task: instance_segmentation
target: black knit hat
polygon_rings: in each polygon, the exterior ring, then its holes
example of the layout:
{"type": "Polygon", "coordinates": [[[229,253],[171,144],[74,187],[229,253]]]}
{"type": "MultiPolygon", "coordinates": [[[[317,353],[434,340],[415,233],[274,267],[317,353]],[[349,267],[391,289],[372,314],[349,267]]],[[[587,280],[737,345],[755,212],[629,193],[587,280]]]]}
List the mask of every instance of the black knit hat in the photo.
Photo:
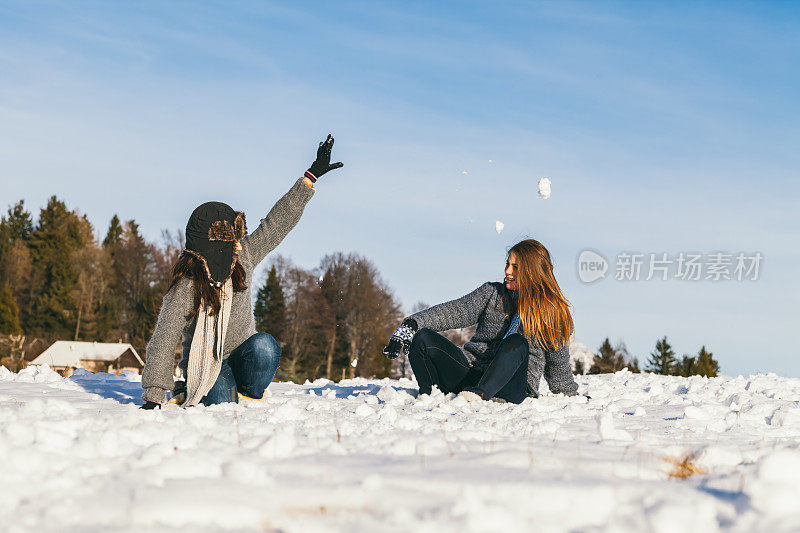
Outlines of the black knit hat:
{"type": "Polygon", "coordinates": [[[196,208],[191,215],[186,227],[186,252],[194,256],[202,261],[210,278],[215,285],[220,286],[229,278],[235,265],[234,254],[234,243],[246,234],[246,226],[244,213],[235,211],[225,203],[217,202],[207,202],[196,208]]]}

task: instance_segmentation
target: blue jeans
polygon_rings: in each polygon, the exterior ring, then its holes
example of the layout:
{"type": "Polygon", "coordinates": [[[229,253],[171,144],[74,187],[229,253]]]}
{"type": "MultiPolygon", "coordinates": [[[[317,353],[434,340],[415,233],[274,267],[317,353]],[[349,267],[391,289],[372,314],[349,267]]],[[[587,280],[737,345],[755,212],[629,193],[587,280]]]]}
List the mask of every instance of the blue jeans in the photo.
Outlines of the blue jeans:
{"type": "Polygon", "coordinates": [[[238,392],[252,398],[258,399],[262,398],[265,390],[274,377],[279,364],[281,351],[277,341],[268,333],[255,333],[232,351],[230,356],[223,361],[219,376],[210,391],[202,398],[200,403],[207,406],[221,403],[230,402],[238,403],[238,392]]]}

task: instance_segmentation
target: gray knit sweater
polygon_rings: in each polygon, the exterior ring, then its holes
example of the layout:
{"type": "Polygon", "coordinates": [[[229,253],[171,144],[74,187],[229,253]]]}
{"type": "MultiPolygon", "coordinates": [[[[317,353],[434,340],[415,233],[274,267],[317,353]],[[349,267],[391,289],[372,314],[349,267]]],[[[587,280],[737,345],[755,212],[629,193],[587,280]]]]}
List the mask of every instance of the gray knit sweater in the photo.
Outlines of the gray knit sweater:
{"type": "MultiPolygon", "coordinates": [[[[484,369],[489,365],[497,347],[511,323],[511,317],[507,311],[504,302],[508,301],[509,292],[502,283],[488,281],[472,292],[460,298],[434,306],[410,316],[416,321],[419,327],[439,331],[466,327],[477,324],[476,332],[463,348],[464,353],[474,367],[484,369]]],[[[575,395],[578,388],[571,371],[568,346],[547,351],[537,340],[528,339],[529,345],[529,356],[527,372],[528,392],[530,396],[537,397],[540,379],[543,373],[551,392],[575,395]]]]}
{"type": "MultiPolygon", "coordinates": [[[[174,354],[178,341],[182,338],[181,342],[183,357],[179,365],[185,372],[192,340],[198,316],[192,314],[194,299],[192,281],[184,277],[165,295],[153,334],[147,346],[145,364],[142,375],[143,400],[164,403],[166,399],[166,391],[173,390],[174,354]]],[[[242,249],[239,254],[239,261],[246,273],[246,283],[250,288],[253,270],[285,237],[298,222],[306,205],[314,193],[314,189],[309,188],[300,177],[294,185],[274,206],[256,229],[241,240],[242,249]]],[[[256,332],[250,289],[234,293],[229,323],[223,351],[226,359],[232,351],[256,332]]]]}

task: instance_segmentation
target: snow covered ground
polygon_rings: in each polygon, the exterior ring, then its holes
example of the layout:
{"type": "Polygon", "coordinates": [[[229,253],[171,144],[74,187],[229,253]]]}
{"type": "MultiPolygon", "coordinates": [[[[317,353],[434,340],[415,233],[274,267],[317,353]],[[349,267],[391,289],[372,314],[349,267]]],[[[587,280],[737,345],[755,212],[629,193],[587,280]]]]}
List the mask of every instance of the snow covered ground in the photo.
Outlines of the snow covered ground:
{"type": "Polygon", "coordinates": [[[472,403],[439,394],[417,398],[413,380],[350,380],[336,384],[323,380],[303,385],[284,383],[270,385],[270,395],[265,401],[186,409],[171,405],[160,411],[139,411],[139,376],[79,373],[65,380],[46,367],[31,367],[15,375],[0,367],[0,530],[7,531],[187,531],[598,531],[791,531],[800,529],[800,380],[768,375],[731,378],[678,378],[621,372],[614,375],[578,376],[581,390],[593,398],[546,395],[518,406],[489,402],[472,403]]]}

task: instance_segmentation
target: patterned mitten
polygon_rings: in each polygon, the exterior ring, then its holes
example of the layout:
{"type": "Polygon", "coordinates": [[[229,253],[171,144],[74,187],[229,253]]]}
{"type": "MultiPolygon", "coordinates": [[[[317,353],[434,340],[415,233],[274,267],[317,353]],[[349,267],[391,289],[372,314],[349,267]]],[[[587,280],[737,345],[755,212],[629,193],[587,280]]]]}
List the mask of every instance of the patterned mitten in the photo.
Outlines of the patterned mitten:
{"type": "Polygon", "coordinates": [[[417,322],[413,319],[405,319],[401,325],[393,334],[390,339],[388,345],[384,348],[383,353],[390,359],[395,359],[401,355],[407,355],[413,338],[418,328],[417,322]]]}

